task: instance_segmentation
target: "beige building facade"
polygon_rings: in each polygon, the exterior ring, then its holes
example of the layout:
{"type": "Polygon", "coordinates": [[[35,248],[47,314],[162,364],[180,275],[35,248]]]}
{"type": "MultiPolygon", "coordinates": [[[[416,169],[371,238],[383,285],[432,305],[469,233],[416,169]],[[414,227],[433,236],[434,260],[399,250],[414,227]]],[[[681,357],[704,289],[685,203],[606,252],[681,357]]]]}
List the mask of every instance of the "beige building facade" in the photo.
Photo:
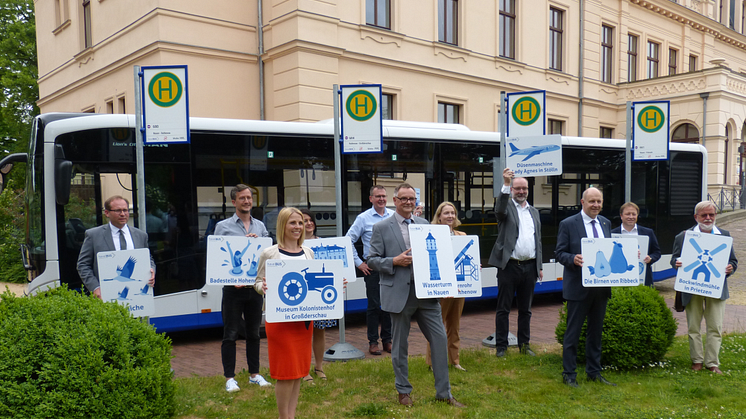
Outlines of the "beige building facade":
{"type": "Polygon", "coordinates": [[[625,138],[627,101],[671,100],[670,126],[673,140],[704,144],[709,153],[708,179],[712,196],[739,188],[740,156],[737,149],[746,136],[746,5],[745,0],[548,0],[277,0],[208,2],[195,0],[35,0],[41,112],[135,113],[134,65],[188,65],[191,116],[289,121],[315,121],[332,118],[332,84],[381,83],[389,118],[429,122],[458,122],[474,130],[497,131],[501,92],[547,91],[548,132],[574,136],[625,138]]]}

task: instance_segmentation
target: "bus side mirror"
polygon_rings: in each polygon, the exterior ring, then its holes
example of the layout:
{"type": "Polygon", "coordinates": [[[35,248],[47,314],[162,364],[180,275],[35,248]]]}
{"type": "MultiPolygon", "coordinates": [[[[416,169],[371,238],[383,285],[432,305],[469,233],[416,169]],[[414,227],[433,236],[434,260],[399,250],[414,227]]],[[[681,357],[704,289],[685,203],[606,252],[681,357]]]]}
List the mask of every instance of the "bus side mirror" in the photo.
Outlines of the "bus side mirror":
{"type": "Polygon", "coordinates": [[[58,205],[66,205],[69,201],[71,188],[72,172],[72,162],[64,158],[64,152],[61,145],[57,145],[55,149],[54,183],[55,185],[55,198],[58,205]]]}
{"type": "Polygon", "coordinates": [[[6,183],[6,178],[7,174],[11,172],[14,163],[25,163],[28,161],[28,157],[26,153],[14,153],[3,158],[0,162],[0,194],[3,191],[6,183]]]}

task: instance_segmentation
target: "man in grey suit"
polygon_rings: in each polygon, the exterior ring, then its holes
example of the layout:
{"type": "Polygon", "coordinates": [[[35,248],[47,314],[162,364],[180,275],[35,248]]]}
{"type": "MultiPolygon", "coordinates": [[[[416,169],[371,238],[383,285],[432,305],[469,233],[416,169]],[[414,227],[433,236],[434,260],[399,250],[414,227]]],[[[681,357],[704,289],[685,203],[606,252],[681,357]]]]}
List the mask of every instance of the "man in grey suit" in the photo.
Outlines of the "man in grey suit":
{"type": "MultiPolygon", "coordinates": [[[[89,229],[85,232],[85,236],[77,264],[77,269],[82,281],[88,290],[100,299],[101,298],[100,281],[98,275],[98,265],[97,254],[101,252],[131,249],[148,248],[148,234],[136,228],[127,226],[129,218],[129,202],[123,197],[116,195],[106,200],[104,204],[104,213],[110,223],[89,229]]],[[[153,287],[155,280],[155,263],[151,255],[150,259],[151,269],[151,276],[147,284],[153,287]]]]}
{"type": "Polygon", "coordinates": [[[613,386],[616,386],[601,376],[601,339],[607,302],[611,295],[611,287],[583,287],[582,280],[583,259],[582,255],[581,240],[586,237],[611,238],[611,222],[606,218],[599,215],[603,204],[603,195],[599,189],[591,187],[584,191],[581,199],[582,211],[561,221],[559,227],[555,254],[556,260],[564,266],[563,283],[563,296],[567,301],[567,327],[563,342],[563,382],[571,387],[579,387],[576,379],[577,349],[583,323],[587,320],[586,357],[586,373],[589,380],[613,386]]]}
{"type": "Polygon", "coordinates": [[[529,191],[527,178],[514,178],[514,172],[509,168],[505,168],[503,172],[504,183],[496,203],[495,211],[498,222],[498,236],[489,259],[489,264],[497,267],[498,291],[495,323],[496,323],[495,339],[497,357],[504,357],[508,346],[508,324],[510,312],[514,297],[517,301],[518,313],[518,322],[517,337],[519,349],[522,354],[536,356],[529,346],[530,333],[531,307],[536,281],[543,277],[542,264],[541,226],[538,210],[526,202],[529,191]]]}
{"type": "Polygon", "coordinates": [[[412,214],[416,204],[416,192],[410,184],[402,183],[394,191],[394,200],[396,211],[393,215],[377,223],[373,227],[368,258],[367,262],[370,268],[380,273],[381,310],[391,313],[392,323],[392,360],[399,403],[405,406],[413,405],[411,396],[412,386],[408,379],[408,338],[412,319],[414,318],[431,346],[432,360],[436,391],[436,399],[457,407],[465,407],[452,396],[449,382],[447,352],[447,338],[441,315],[441,309],[436,299],[420,299],[416,298],[412,266],[411,246],[408,227],[410,223],[427,224],[427,221],[412,214]]]}

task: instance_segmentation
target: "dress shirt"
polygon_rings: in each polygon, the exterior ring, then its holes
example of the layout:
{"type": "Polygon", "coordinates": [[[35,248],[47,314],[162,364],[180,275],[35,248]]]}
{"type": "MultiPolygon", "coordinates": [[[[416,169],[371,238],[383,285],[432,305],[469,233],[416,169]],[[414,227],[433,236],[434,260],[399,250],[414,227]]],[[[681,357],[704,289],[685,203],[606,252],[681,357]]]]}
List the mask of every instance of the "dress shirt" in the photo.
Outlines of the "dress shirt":
{"type": "Polygon", "coordinates": [[[631,231],[627,231],[623,224],[620,228],[620,234],[625,235],[639,235],[637,227],[637,225],[636,223],[631,231]]]}
{"type": "Polygon", "coordinates": [[[264,223],[251,216],[250,228],[247,232],[243,221],[235,214],[230,218],[222,221],[217,224],[215,230],[215,235],[230,236],[246,236],[249,234],[255,234],[259,237],[270,237],[264,223]]]}
{"type": "Polygon", "coordinates": [[[527,203],[523,207],[513,200],[518,214],[519,222],[519,234],[514,250],[511,255],[511,258],[521,260],[535,259],[536,255],[535,228],[533,219],[529,209],[530,205],[527,203]]]}
{"type": "MultiPolygon", "coordinates": [[[[115,248],[117,251],[122,250],[120,244],[119,234],[120,229],[114,226],[110,223],[110,229],[115,248]]],[[[128,225],[125,224],[121,231],[123,232],[127,245],[127,249],[135,249],[134,243],[132,239],[128,225]]]]}
{"type": "Polygon", "coordinates": [[[409,223],[414,221],[410,218],[406,219],[396,212],[394,212],[394,216],[395,216],[405,243],[407,249],[411,248],[411,245],[409,231],[409,223]]]}
{"type": "Polygon", "coordinates": [[[697,232],[706,233],[704,234],[711,233],[716,235],[720,235],[721,234],[720,230],[719,230],[713,225],[712,231],[711,232],[707,232],[703,231],[699,228],[699,224],[692,229],[692,231],[697,232]]]}
{"type": "Polygon", "coordinates": [[[598,236],[598,238],[604,238],[604,232],[602,227],[598,219],[589,217],[582,209],[581,211],[582,217],[584,224],[586,232],[586,237],[590,238],[594,238],[594,227],[591,223],[592,220],[596,220],[595,225],[598,236]]]}
{"type": "MultiPolygon", "coordinates": [[[[373,225],[389,216],[395,212],[389,208],[385,208],[383,216],[376,212],[374,207],[372,207],[367,210],[359,214],[350,228],[347,233],[346,236],[350,238],[353,244],[362,238],[363,246],[363,258],[367,259],[369,251],[373,225]]],[[[355,261],[355,266],[359,266],[364,262],[359,256],[356,247],[352,246],[353,257],[355,261]]]]}

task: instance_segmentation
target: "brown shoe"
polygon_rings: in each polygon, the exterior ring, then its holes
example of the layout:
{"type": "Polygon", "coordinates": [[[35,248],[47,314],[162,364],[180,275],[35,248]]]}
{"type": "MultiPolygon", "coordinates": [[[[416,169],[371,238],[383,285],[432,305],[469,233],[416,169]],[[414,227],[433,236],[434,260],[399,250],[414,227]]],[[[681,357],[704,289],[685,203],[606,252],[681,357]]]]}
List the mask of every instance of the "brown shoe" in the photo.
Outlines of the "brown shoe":
{"type": "Polygon", "coordinates": [[[370,344],[369,350],[370,354],[375,355],[381,355],[382,353],[380,349],[379,348],[377,343],[372,343],[374,344],[370,344]]]}
{"type": "Polygon", "coordinates": [[[463,404],[457,401],[455,398],[452,397],[448,399],[435,399],[440,402],[444,402],[454,407],[459,408],[466,408],[466,405],[463,404]]]}
{"type": "Polygon", "coordinates": [[[695,371],[699,371],[702,370],[703,364],[701,363],[693,363],[691,367],[691,369],[695,371]]]}
{"type": "Polygon", "coordinates": [[[717,374],[721,375],[724,373],[716,366],[712,367],[706,368],[710,371],[717,374]]]}
{"type": "Polygon", "coordinates": [[[411,407],[413,404],[413,402],[409,394],[398,393],[398,400],[399,404],[400,404],[407,407],[411,407]]]}
{"type": "Polygon", "coordinates": [[[392,343],[390,342],[387,342],[383,343],[383,348],[385,352],[390,353],[392,352],[392,343]]]}

